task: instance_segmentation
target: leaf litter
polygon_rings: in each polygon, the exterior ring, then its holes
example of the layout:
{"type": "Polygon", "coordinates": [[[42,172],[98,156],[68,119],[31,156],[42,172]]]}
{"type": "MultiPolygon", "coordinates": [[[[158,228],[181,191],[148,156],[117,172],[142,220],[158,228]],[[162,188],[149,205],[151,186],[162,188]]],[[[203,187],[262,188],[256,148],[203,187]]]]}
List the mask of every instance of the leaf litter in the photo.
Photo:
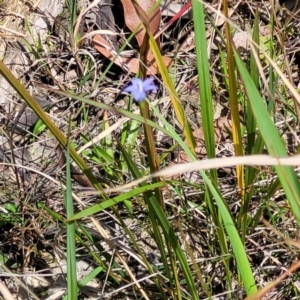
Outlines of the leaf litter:
{"type": "MultiPolygon", "coordinates": [[[[130,1],[123,1],[118,4],[124,11],[124,23],[122,29],[115,18],[107,20],[106,28],[100,28],[97,19],[101,6],[87,12],[80,26],[84,34],[99,29],[110,30],[118,35],[98,34],[83,41],[82,47],[90,52],[95,60],[100,76],[108,63],[103,57],[111,61],[115,59],[116,66],[112,67],[98,86],[94,86],[89,79],[79,82],[78,77],[91,76],[84,68],[84,61],[75,57],[70,49],[64,27],[66,23],[65,11],[55,16],[52,11],[41,8],[44,18],[55,23],[49,30],[50,37],[44,33],[41,40],[44,46],[39,57],[27,48],[20,48],[7,42],[1,51],[22,82],[28,86],[36,96],[41,96],[51,102],[49,114],[65,132],[70,110],[74,113],[72,137],[79,145],[99,134],[106,119],[110,125],[116,123],[120,117],[112,112],[106,113],[100,109],[85,106],[86,114],[80,104],[44,91],[40,86],[46,86],[81,91],[99,101],[122,108],[127,108],[129,99],[121,93],[129,80],[129,74],[137,74],[139,61],[137,54],[145,34],[142,28],[126,48],[130,52],[117,54],[120,48],[115,43],[122,44],[140,23],[130,1]],[[19,59],[9,57],[9,53],[19,53],[19,59]],[[13,62],[18,62],[17,69],[13,62]]],[[[47,289],[48,299],[61,299],[65,290],[63,276],[65,237],[63,230],[45,209],[36,209],[37,202],[44,204],[63,218],[64,212],[59,186],[43,177],[37,177],[31,172],[7,172],[6,168],[3,174],[2,196],[3,200],[2,207],[9,203],[13,203],[27,223],[22,223],[11,211],[7,211],[8,221],[1,215],[1,251],[11,264],[11,273],[32,273],[34,280],[25,282],[26,286],[32,288],[38,300],[47,289]],[[53,255],[57,258],[58,263],[53,262],[53,255]],[[13,261],[19,266],[13,268],[13,261]],[[39,279],[39,272],[45,275],[39,279]]],[[[206,151],[203,145],[203,133],[198,113],[199,109],[196,79],[194,44],[190,19],[174,19],[170,26],[157,40],[167,65],[180,92],[187,117],[193,126],[199,158],[205,159],[206,151]]],[[[211,283],[215,297],[225,292],[224,271],[218,259],[218,248],[215,244],[212,253],[205,241],[210,239],[214,243],[210,222],[201,209],[191,207],[191,203],[202,203],[201,178],[188,174],[181,179],[181,193],[166,192],[164,196],[168,206],[175,211],[185,203],[192,223],[186,223],[186,235],[206,277],[211,283]]],[[[34,126],[34,122],[25,121],[25,131],[18,140],[15,134],[11,136],[16,149],[22,153],[13,153],[14,157],[19,159],[21,165],[32,166],[64,183],[64,173],[59,171],[58,165],[63,168],[54,151],[55,145],[47,131],[39,137],[32,136],[28,128],[34,126]],[[24,152],[28,152],[26,160],[24,152]]],[[[294,260],[297,254],[291,255],[283,248],[274,233],[270,232],[266,235],[265,228],[258,228],[249,238],[248,252],[253,264],[257,269],[257,279],[265,283],[277,276],[287,260],[294,260]],[[274,264],[268,263],[264,255],[266,251],[274,264]]],[[[221,113],[226,105],[226,93],[221,83],[222,74],[220,70],[218,48],[211,47],[212,78],[215,89],[216,112],[215,130],[219,156],[232,156],[230,136],[231,121],[228,116],[228,106],[225,115],[221,113]]],[[[232,5],[232,21],[243,29],[233,35],[235,45],[247,53],[249,32],[247,26],[251,26],[255,9],[261,7],[262,16],[268,15],[268,1],[261,1],[261,6],[254,2],[237,2],[232,5]]],[[[135,219],[122,209],[124,221],[140,242],[148,259],[158,268],[161,264],[157,247],[146,229],[147,217],[142,207],[135,207],[135,219]]],[[[129,265],[134,269],[138,267],[137,278],[142,278],[148,275],[126,234],[112,215],[105,211],[97,215],[106,230],[113,239],[124,240],[125,244],[119,242],[118,247],[128,254],[129,265]]],[[[103,154],[87,149],[85,155],[98,178],[105,176],[108,182],[121,183],[130,181],[132,176],[117,169],[112,172],[108,157],[103,161],[103,154]],[[105,171],[98,169],[99,160],[105,171]]],[[[114,294],[114,299],[123,298],[133,291],[128,287],[120,291],[118,296],[113,293],[117,286],[112,282],[105,282],[104,277],[98,276],[85,291],[81,291],[81,299],[97,299],[102,296],[114,294]],[[101,294],[102,287],[106,291],[101,294]]],[[[229,206],[233,215],[238,208],[235,176],[232,167],[218,171],[222,183],[221,190],[228,195],[229,206]]],[[[278,115],[278,128],[289,141],[292,151],[297,151],[298,131],[291,120],[278,115]]],[[[279,190],[270,209],[281,220],[280,227],[292,233],[296,229],[282,207],[283,203],[279,190]]],[[[11,126],[12,117],[22,102],[11,90],[5,96],[3,116],[5,126],[11,126]]],[[[10,33],[18,32],[29,35],[19,22],[17,28],[12,27],[12,14],[5,12],[14,11],[13,16],[20,14],[21,21],[30,13],[30,9],[16,12],[13,0],[10,8],[1,9],[1,16],[7,21],[2,25],[11,29],[10,33]]],[[[170,19],[162,17],[158,7],[149,18],[153,35],[159,34],[159,29],[167,25],[170,19]]],[[[291,280],[286,280],[277,294],[270,293],[271,299],[282,299],[293,295],[291,280]]],[[[95,228],[87,221],[86,227],[97,239],[99,254],[111,253],[102,237],[95,233],[95,228]]],[[[170,105],[165,101],[160,106],[162,112],[179,133],[179,128],[170,105]]],[[[265,183],[273,178],[258,181],[261,191],[261,195],[254,195],[251,213],[255,214],[262,195],[267,194],[265,183]]],[[[176,147],[169,155],[168,164],[187,161],[186,154],[176,147]]],[[[97,195],[89,195],[90,190],[85,190],[74,182],[76,191],[82,194],[82,200],[87,203],[98,203],[97,195]]],[[[94,267],[86,263],[87,254],[83,249],[78,264],[78,273],[91,271],[94,267]]],[[[16,280],[8,286],[11,295],[16,296],[15,291],[19,292],[18,299],[28,299],[25,288],[19,288],[16,280]]],[[[175,145],[163,135],[156,145],[162,155],[175,145]]],[[[144,286],[154,298],[159,295],[151,278],[144,281],[144,286]]],[[[291,52],[297,50],[297,31],[286,38],[291,52]]],[[[297,56],[291,60],[294,83],[299,84],[297,56]]],[[[296,17],[287,10],[292,10],[292,1],[286,1],[283,8],[279,7],[277,12],[296,17]]],[[[100,145],[108,150],[116,146],[111,136],[100,145]]],[[[136,165],[144,164],[145,153],[136,153],[136,165]]],[[[223,22],[208,10],[210,15],[222,31],[223,22]]],[[[149,75],[157,75],[157,68],[154,62],[148,69],[149,75]]],[[[207,24],[207,37],[215,39],[211,24],[207,24]]],[[[150,8],[155,2],[142,0],[141,4],[144,9],[150,8]]],[[[167,93],[162,89],[157,96],[167,100],[167,93]]],[[[10,149],[9,140],[2,151],[6,156],[10,149]]],[[[137,144],[143,144],[143,136],[138,136],[137,144]]],[[[38,35],[30,44],[37,46],[38,35]]],[[[149,52],[148,61],[153,62],[153,54],[149,52]]],[[[213,1],[212,6],[218,10],[218,4],[213,1]]],[[[205,295],[199,290],[200,297],[205,295]]],[[[115,130],[117,136],[121,131],[115,130]]],[[[77,209],[82,208],[76,203],[77,209]]],[[[266,22],[263,16],[261,22],[266,22]]]]}

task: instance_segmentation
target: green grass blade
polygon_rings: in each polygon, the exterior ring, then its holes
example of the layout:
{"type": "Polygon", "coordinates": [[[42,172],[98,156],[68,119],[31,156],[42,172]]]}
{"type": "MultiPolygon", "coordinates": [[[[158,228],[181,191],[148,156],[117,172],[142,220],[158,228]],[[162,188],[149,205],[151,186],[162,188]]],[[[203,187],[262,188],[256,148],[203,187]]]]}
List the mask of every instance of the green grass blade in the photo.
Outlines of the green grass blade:
{"type": "MultiPolygon", "coordinates": [[[[228,234],[233,250],[236,261],[241,274],[247,295],[249,295],[257,290],[251,268],[245,251],[237,230],[229,212],[224,202],[219,193],[214,186],[212,182],[208,177],[205,172],[200,170],[199,172],[210,191],[216,202],[221,214],[223,220],[221,224],[222,228],[224,223],[224,225],[228,234]]],[[[166,127],[170,133],[170,136],[173,136],[179,143],[189,157],[191,161],[195,160],[195,159],[192,153],[182,140],[179,138],[174,129],[165,119],[159,111],[158,109],[153,106],[151,106],[152,109],[166,127]]],[[[222,235],[219,236],[222,238],[222,235]]],[[[226,236],[223,237],[226,238],[226,236]]]]}
{"type": "Polygon", "coordinates": [[[207,177],[204,172],[200,172],[205,176],[203,178],[207,184],[210,190],[216,201],[221,214],[222,215],[223,223],[225,227],[232,246],[235,258],[236,259],[238,268],[242,278],[245,289],[246,294],[249,295],[257,291],[257,289],[251,268],[243,244],[233,221],[227,207],[222,199],[219,195],[210,181],[207,177]]]}
{"type": "Polygon", "coordinates": [[[72,37],[73,33],[73,29],[74,30],[73,26],[75,25],[77,17],[77,1],[75,0],[66,0],[66,6],[69,12],[71,21],[68,27],[69,33],[72,37]]]}
{"type": "MultiPolygon", "coordinates": [[[[195,36],[196,53],[200,101],[203,131],[204,135],[204,140],[208,159],[209,158],[215,158],[215,140],[214,117],[213,101],[212,97],[211,82],[209,59],[207,51],[205,16],[204,9],[202,1],[192,0],[193,16],[195,36]]],[[[214,224],[215,224],[222,255],[225,256],[228,254],[228,249],[226,237],[222,223],[222,216],[217,209],[208,189],[205,194],[205,200],[209,208],[214,224]]],[[[230,270],[228,261],[225,258],[223,261],[225,266],[228,286],[228,289],[231,289],[230,270]]],[[[211,178],[217,187],[217,171],[214,169],[209,172],[211,178]]]]}
{"type": "Polygon", "coordinates": [[[76,214],[67,221],[72,221],[78,219],[90,216],[110,207],[114,205],[118,204],[138,195],[154,189],[160,187],[162,187],[166,184],[163,182],[156,182],[158,183],[148,184],[144,185],[128,192],[121,194],[108,200],[92,206],[85,209],[76,214]]]}
{"type": "MultiPolygon", "coordinates": [[[[149,217],[152,225],[152,231],[155,238],[155,241],[160,252],[161,258],[164,265],[166,274],[167,274],[168,278],[172,278],[172,276],[169,268],[168,261],[166,253],[164,240],[160,230],[157,224],[156,219],[152,211],[149,206],[150,202],[157,206],[161,207],[159,204],[158,199],[151,193],[153,192],[144,191],[144,196],[145,202],[148,206],[149,217]]],[[[119,147],[122,154],[128,166],[128,167],[135,179],[141,178],[143,176],[139,170],[132,159],[128,154],[122,144],[118,140],[119,147]]],[[[161,287],[158,283],[157,286],[160,289],[162,298],[167,300],[166,296],[161,287]]],[[[142,187],[147,185],[145,183],[141,183],[142,187]]]]}
{"type": "MultiPolygon", "coordinates": [[[[242,103],[243,103],[246,127],[247,137],[246,154],[257,154],[262,153],[264,145],[263,139],[259,133],[257,135],[256,121],[252,111],[250,103],[247,101],[247,97],[243,94],[243,98],[242,103]]],[[[245,195],[244,205],[241,209],[240,214],[244,216],[244,222],[242,226],[242,238],[244,242],[246,236],[246,232],[248,228],[247,219],[249,208],[255,188],[253,184],[258,173],[259,173],[259,169],[251,166],[246,166],[245,171],[245,186],[248,191],[245,195]]],[[[251,51],[250,62],[250,74],[253,81],[257,89],[259,88],[259,72],[258,67],[256,63],[256,58],[259,54],[259,52],[256,48],[255,52],[251,51]]],[[[252,40],[259,45],[259,22],[258,13],[257,11],[255,18],[253,27],[252,40]]]]}
{"type": "MultiPolygon", "coordinates": [[[[75,222],[73,221],[67,223],[67,292],[68,300],[77,300],[77,280],[76,259],[75,236],[75,222]]],[[[68,219],[74,216],[74,207],[72,194],[71,171],[70,163],[69,142],[67,146],[66,163],[66,185],[65,202],[66,214],[68,219]]]]}
{"type": "MultiPolygon", "coordinates": [[[[103,268],[101,267],[97,267],[87,275],[82,278],[78,283],[78,292],[88,284],[92,279],[96,278],[97,275],[103,271],[103,268]]],[[[64,300],[68,300],[68,297],[66,296],[62,299],[64,300]]]]}
{"type": "Polygon", "coordinates": [[[191,299],[199,299],[197,289],[195,285],[194,278],[189,267],[186,257],[182,250],[181,245],[178,240],[164,213],[161,208],[162,207],[156,206],[154,201],[149,201],[149,205],[150,209],[154,212],[161,227],[164,232],[164,235],[169,238],[168,239],[175,253],[177,258],[179,261],[185,278],[191,294],[191,299]]]}
{"type": "MultiPolygon", "coordinates": [[[[267,109],[252,79],[239,56],[236,52],[236,63],[244,84],[252,109],[254,115],[260,131],[270,155],[277,157],[286,157],[287,155],[285,148],[276,128],[272,121],[267,109]]],[[[300,193],[300,188],[297,176],[293,168],[288,166],[283,166],[277,165],[275,169],[277,173],[292,209],[297,221],[299,227],[300,225],[300,201],[299,197],[300,193]]]]}
{"type": "MultiPolygon", "coordinates": [[[[239,111],[239,105],[237,85],[236,78],[236,69],[233,54],[232,36],[231,35],[230,26],[228,22],[225,23],[226,33],[226,39],[227,53],[228,65],[229,87],[229,97],[230,109],[232,124],[232,135],[235,154],[236,156],[240,156],[244,155],[243,145],[242,141],[239,111]]],[[[245,190],[244,173],[244,166],[236,166],[237,178],[238,185],[240,189],[242,197],[242,207],[244,204],[244,194],[245,190]]],[[[228,4],[227,0],[223,0],[224,11],[224,15],[228,20],[228,4]]]]}
{"type": "MultiPolygon", "coordinates": [[[[207,52],[206,31],[205,23],[204,10],[202,1],[192,0],[193,16],[195,34],[196,54],[197,60],[198,80],[199,84],[200,100],[202,120],[205,144],[207,152],[207,156],[211,158],[215,157],[215,148],[213,110],[213,104],[211,86],[210,72],[209,61],[207,52]]],[[[217,177],[216,171],[214,169],[211,173],[212,177],[215,181],[217,177]]]]}
{"type": "Polygon", "coordinates": [[[169,91],[169,95],[176,114],[176,116],[181,125],[188,142],[189,147],[194,151],[195,146],[195,142],[193,134],[190,126],[185,116],[184,117],[184,112],[181,105],[179,101],[179,97],[178,96],[171,78],[167,68],[162,60],[160,52],[153,37],[150,33],[150,47],[154,55],[161,75],[164,83],[165,88],[169,91]]]}

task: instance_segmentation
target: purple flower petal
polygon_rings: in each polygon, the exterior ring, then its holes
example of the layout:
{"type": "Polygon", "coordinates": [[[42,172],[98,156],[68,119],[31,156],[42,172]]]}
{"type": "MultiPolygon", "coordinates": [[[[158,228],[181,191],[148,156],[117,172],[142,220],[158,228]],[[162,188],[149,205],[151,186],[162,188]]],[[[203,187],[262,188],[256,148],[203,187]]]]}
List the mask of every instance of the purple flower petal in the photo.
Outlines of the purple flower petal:
{"type": "Polygon", "coordinates": [[[132,85],[128,86],[123,90],[126,92],[132,92],[137,89],[136,88],[136,87],[132,85]]]}
{"type": "Polygon", "coordinates": [[[154,79],[155,78],[148,78],[146,79],[145,79],[143,83],[143,87],[144,91],[153,91],[158,89],[158,87],[153,83],[154,79]]]}
{"type": "Polygon", "coordinates": [[[135,78],[131,80],[131,85],[125,88],[124,91],[126,92],[130,92],[132,95],[135,101],[139,102],[144,100],[146,97],[147,92],[153,91],[158,89],[158,87],[157,86],[153,84],[154,78],[148,78],[144,80],[144,81],[139,78],[135,78]]]}
{"type": "Polygon", "coordinates": [[[143,80],[139,78],[133,78],[132,80],[132,84],[137,86],[138,87],[142,88],[143,84],[143,80]]]}
{"type": "Polygon", "coordinates": [[[132,93],[133,95],[133,99],[134,97],[135,101],[139,102],[144,100],[146,97],[146,93],[143,91],[139,91],[137,90],[132,93]]]}

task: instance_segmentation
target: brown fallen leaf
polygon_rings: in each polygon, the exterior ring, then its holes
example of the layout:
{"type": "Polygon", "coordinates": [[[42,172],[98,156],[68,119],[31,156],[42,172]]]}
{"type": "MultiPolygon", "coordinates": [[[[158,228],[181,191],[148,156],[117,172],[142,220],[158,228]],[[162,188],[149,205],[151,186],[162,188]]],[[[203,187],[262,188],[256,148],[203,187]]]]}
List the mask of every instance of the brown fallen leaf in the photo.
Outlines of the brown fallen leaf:
{"type": "MultiPolygon", "coordinates": [[[[131,0],[121,0],[123,5],[125,18],[125,22],[128,28],[133,32],[137,26],[142,22],[136,12],[135,8],[131,0]]],[[[159,7],[156,7],[149,16],[148,19],[151,31],[154,36],[158,32],[161,20],[161,12],[159,7]]],[[[147,13],[152,6],[156,4],[156,0],[140,0],[139,3],[140,7],[147,13]]],[[[146,33],[145,29],[141,25],[141,27],[138,31],[135,36],[139,46],[141,46],[145,37],[146,33]]],[[[159,39],[156,40],[158,46],[159,48],[159,39]]]]}
{"type": "MultiPolygon", "coordinates": [[[[131,0],[121,0],[124,10],[125,22],[127,27],[132,31],[141,23],[140,19],[137,14],[131,0]]],[[[102,35],[98,34],[93,37],[93,45],[95,48],[97,50],[108,59],[113,60],[116,56],[112,50],[111,46],[102,35]]],[[[122,57],[122,55],[119,55],[114,62],[125,70],[135,74],[139,71],[139,59],[134,57],[122,57]]],[[[153,35],[154,35],[158,32],[161,20],[161,15],[160,8],[156,7],[150,15],[149,18],[150,29],[153,35]]],[[[158,68],[153,54],[149,49],[147,56],[147,75],[153,75],[158,73],[158,68]]],[[[146,13],[156,2],[155,0],[140,0],[139,4],[146,13]]],[[[135,36],[139,46],[141,47],[146,34],[145,30],[142,26],[138,31],[135,36]]],[[[168,67],[173,63],[172,59],[163,55],[164,64],[168,67]]],[[[156,40],[158,47],[159,45],[159,37],[156,40]]]]}
{"type": "MultiPolygon", "coordinates": [[[[112,61],[116,56],[114,55],[110,45],[105,39],[105,38],[98,34],[94,36],[93,40],[93,44],[94,48],[100,52],[104,56],[112,61]]],[[[116,64],[125,70],[135,74],[139,71],[139,59],[134,57],[124,57],[120,55],[115,59],[114,63],[116,64]]],[[[158,73],[158,69],[153,55],[150,51],[147,58],[148,64],[148,66],[147,75],[156,74],[158,73]]],[[[169,67],[172,63],[172,59],[169,58],[164,56],[163,59],[166,66],[169,67]]]]}

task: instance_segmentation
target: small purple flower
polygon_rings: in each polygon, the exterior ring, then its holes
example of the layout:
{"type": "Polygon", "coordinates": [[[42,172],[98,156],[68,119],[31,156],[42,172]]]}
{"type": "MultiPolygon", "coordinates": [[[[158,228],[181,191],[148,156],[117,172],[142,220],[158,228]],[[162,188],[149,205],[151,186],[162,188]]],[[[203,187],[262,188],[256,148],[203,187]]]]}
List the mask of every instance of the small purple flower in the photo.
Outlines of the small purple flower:
{"type": "Polygon", "coordinates": [[[154,79],[155,78],[148,78],[144,80],[144,81],[139,78],[135,78],[133,79],[132,80],[131,85],[125,88],[124,91],[127,92],[131,92],[132,95],[135,101],[138,102],[143,101],[146,97],[146,95],[148,92],[155,91],[159,88],[153,83],[154,79]]]}

